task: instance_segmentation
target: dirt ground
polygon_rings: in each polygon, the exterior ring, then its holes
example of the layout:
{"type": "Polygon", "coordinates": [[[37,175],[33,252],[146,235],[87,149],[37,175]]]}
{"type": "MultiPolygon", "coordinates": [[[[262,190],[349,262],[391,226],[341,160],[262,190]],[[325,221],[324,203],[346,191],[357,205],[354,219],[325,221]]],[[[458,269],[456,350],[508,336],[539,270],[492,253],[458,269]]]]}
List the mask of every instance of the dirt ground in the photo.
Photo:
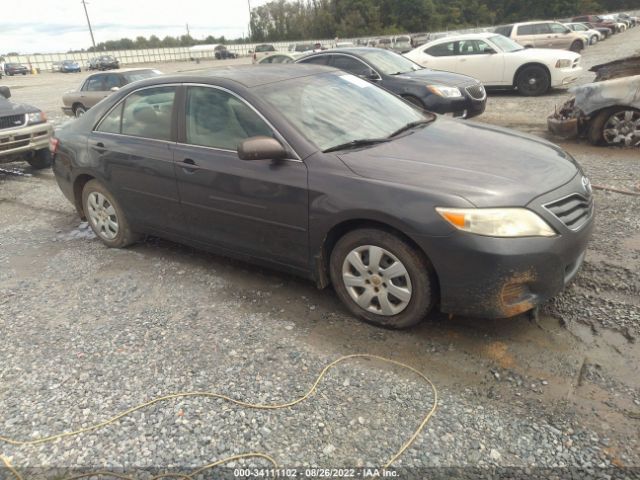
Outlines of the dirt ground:
{"type": "MultiPolygon", "coordinates": [[[[306,281],[154,238],[122,251],[108,250],[98,242],[61,194],[50,171],[34,172],[24,163],[0,166],[12,172],[0,173],[0,356],[0,434],[31,438],[99,420],[157,394],[184,389],[224,387],[235,395],[295,391],[308,385],[322,365],[342,355],[361,352],[387,356],[409,364],[426,373],[442,392],[441,409],[401,465],[479,465],[601,468],[640,467],[640,265],[640,197],[596,189],[597,227],[583,268],[572,287],[544,307],[536,320],[525,315],[506,320],[449,318],[436,312],[416,329],[400,332],[381,330],[352,319],[331,290],[319,291],[306,281]],[[540,438],[538,427],[548,432],[540,438]]],[[[203,433],[192,428],[180,444],[158,444],[158,439],[182,434],[172,422],[168,433],[125,431],[109,428],[105,435],[113,441],[103,444],[98,436],[57,446],[16,447],[0,444],[0,452],[11,457],[15,466],[193,466],[237,451],[268,434],[261,429],[243,438],[233,426],[219,424],[213,448],[203,447],[203,433]],[[126,463],[118,458],[148,449],[150,461],[141,453],[126,463]],[[60,451],[73,452],[62,462],[60,451]]],[[[333,417],[340,408],[363,401],[369,414],[387,386],[375,385],[375,369],[365,366],[363,371],[372,383],[362,380],[356,394],[342,391],[349,385],[338,378],[330,394],[338,405],[321,403],[298,423],[283,417],[284,431],[264,421],[285,440],[276,450],[284,464],[374,464],[379,450],[353,456],[339,453],[362,440],[350,430],[369,426],[370,442],[383,450],[388,430],[377,431],[364,412],[353,424],[333,417]],[[331,443],[323,435],[332,418],[335,422],[331,443]],[[298,446],[299,434],[308,439],[298,446]]],[[[559,143],[583,165],[594,185],[640,192],[640,154],[637,149],[597,148],[578,140],[559,143]]],[[[569,95],[559,89],[542,98],[525,98],[511,92],[491,93],[486,113],[474,121],[494,123],[548,137],[545,117],[569,95]]],[[[61,93],[80,84],[85,74],[46,74],[1,80],[11,87],[14,99],[40,106],[57,125],[66,120],[60,112],[61,93]]],[[[584,55],[582,84],[592,77],[587,67],[633,53],[640,44],[640,27],[589,48],[584,55]]],[[[420,407],[408,400],[374,414],[401,428],[404,416],[419,415],[420,407]]],[[[229,61],[153,65],[165,73],[245,61],[229,61]]]]}

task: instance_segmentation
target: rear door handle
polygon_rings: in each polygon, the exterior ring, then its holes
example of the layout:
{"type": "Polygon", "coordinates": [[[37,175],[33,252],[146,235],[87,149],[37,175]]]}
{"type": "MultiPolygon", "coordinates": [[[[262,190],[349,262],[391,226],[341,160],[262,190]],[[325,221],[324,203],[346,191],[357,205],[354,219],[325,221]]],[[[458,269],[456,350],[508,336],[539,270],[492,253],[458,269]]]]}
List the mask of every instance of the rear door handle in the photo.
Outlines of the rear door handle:
{"type": "Polygon", "coordinates": [[[188,173],[192,173],[196,171],[199,168],[194,160],[189,158],[187,158],[182,161],[183,165],[183,170],[188,173]],[[193,166],[191,168],[186,166],[187,165],[193,166]]]}
{"type": "Polygon", "coordinates": [[[98,142],[93,145],[92,144],[92,149],[100,153],[104,153],[107,150],[102,142],[98,142]]]}

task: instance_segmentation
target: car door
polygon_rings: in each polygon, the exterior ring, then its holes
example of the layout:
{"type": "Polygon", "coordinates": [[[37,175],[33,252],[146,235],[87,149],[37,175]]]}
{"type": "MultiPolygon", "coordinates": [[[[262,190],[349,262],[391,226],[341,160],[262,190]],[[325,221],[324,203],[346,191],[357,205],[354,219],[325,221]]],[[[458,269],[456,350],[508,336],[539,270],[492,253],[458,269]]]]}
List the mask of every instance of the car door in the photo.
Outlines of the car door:
{"type": "Polygon", "coordinates": [[[453,57],[457,64],[453,71],[465,74],[475,78],[488,85],[502,84],[504,71],[504,57],[503,53],[499,52],[483,40],[478,39],[460,40],[458,48],[458,55],[453,57]]]}
{"type": "Polygon", "coordinates": [[[95,74],[87,79],[80,92],[80,103],[89,109],[112,92],[107,91],[105,84],[105,79],[108,74],[95,74]]]}
{"type": "Polygon", "coordinates": [[[186,87],[184,112],[181,116],[182,129],[179,134],[180,142],[176,149],[175,163],[178,188],[185,216],[194,239],[236,253],[308,270],[308,210],[307,167],[293,152],[284,160],[241,160],[237,153],[237,145],[249,137],[268,136],[276,138],[284,144],[284,140],[274,130],[244,99],[221,87],[191,85],[186,87]]]}
{"type": "Polygon", "coordinates": [[[534,29],[534,46],[537,48],[555,48],[555,42],[557,42],[557,38],[554,38],[555,33],[552,30],[549,23],[541,23],[533,25],[534,29]]]}
{"type": "Polygon", "coordinates": [[[462,71],[453,70],[457,65],[458,69],[462,66],[457,64],[455,57],[457,55],[459,43],[458,41],[447,41],[430,46],[424,49],[423,51],[425,55],[422,61],[417,63],[425,67],[431,68],[439,70],[450,71],[457,73],[465,73],[462,71]]]}
{"type": "Polygon", "coordinates": [[[88,141],[88,151],[93,165],[98,165],[103,177],[121,205],[133,225],[143,225],[156,231],[179,234],[187,230],[180,207],[174,167],[175,132],[173,122],[176,86],[158,86],[144,88],[130,94],[106,115],[91,134],[88,141]]]}
{"type": "Polygon", "coordinates": [[[550,23],[548,25],[552,33],[552,48],[563,49],[568,49],[575,38],[571,35],[569,35],[572,31],[568,28],[558,23],[550,23]]]}

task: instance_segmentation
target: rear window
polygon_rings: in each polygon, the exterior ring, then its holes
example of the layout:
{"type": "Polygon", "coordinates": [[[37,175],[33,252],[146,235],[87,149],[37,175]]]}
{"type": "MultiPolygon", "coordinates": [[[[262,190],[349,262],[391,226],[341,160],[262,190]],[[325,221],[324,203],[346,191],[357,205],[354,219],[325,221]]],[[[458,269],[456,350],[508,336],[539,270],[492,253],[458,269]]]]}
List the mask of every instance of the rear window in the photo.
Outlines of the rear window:
{"type": "Polygon", "coordinates": [[[127,72],[123,73],[122,75],[127,83],[132,83],[132,82],[140,80],[157,76],[161,74],[161,72],[157,70],[149,69],[151,70],[146,70],[127,72]]]}
{"type": "Polygon", "coordinates": [[[275,49],[273,45],[257,45],[255,49],[256,52],[266,52],[275,51],[275,49]]]}
{"type": "Polygon", "coordinates": [[[510,36],[513,29],[513,25],[509,25],[505,26],[502,26],[495,29],[494,33],[500,34],[505,36],[508,37],[510,36]]]}

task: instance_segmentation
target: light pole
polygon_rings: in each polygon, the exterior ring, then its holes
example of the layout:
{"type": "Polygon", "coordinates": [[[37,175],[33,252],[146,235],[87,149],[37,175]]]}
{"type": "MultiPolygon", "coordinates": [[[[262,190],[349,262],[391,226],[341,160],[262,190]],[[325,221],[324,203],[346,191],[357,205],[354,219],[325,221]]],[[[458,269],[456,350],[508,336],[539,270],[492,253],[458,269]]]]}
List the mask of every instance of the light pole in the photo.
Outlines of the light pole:
{"type": "Polygon", "coordinates": [[[91,37],[94,50],[95,52],[95,47],[96,47],[94,38],[90,21],[88,14],[85,0],[80,1],[83,5],[87,21],[91,37]]]}
{"type": "Polygon", "coordinates": [[[251,41],[251,5],[250,0],[247,0],[248,4],[249,15],[248,32],[249,41],[251,41]]]}

